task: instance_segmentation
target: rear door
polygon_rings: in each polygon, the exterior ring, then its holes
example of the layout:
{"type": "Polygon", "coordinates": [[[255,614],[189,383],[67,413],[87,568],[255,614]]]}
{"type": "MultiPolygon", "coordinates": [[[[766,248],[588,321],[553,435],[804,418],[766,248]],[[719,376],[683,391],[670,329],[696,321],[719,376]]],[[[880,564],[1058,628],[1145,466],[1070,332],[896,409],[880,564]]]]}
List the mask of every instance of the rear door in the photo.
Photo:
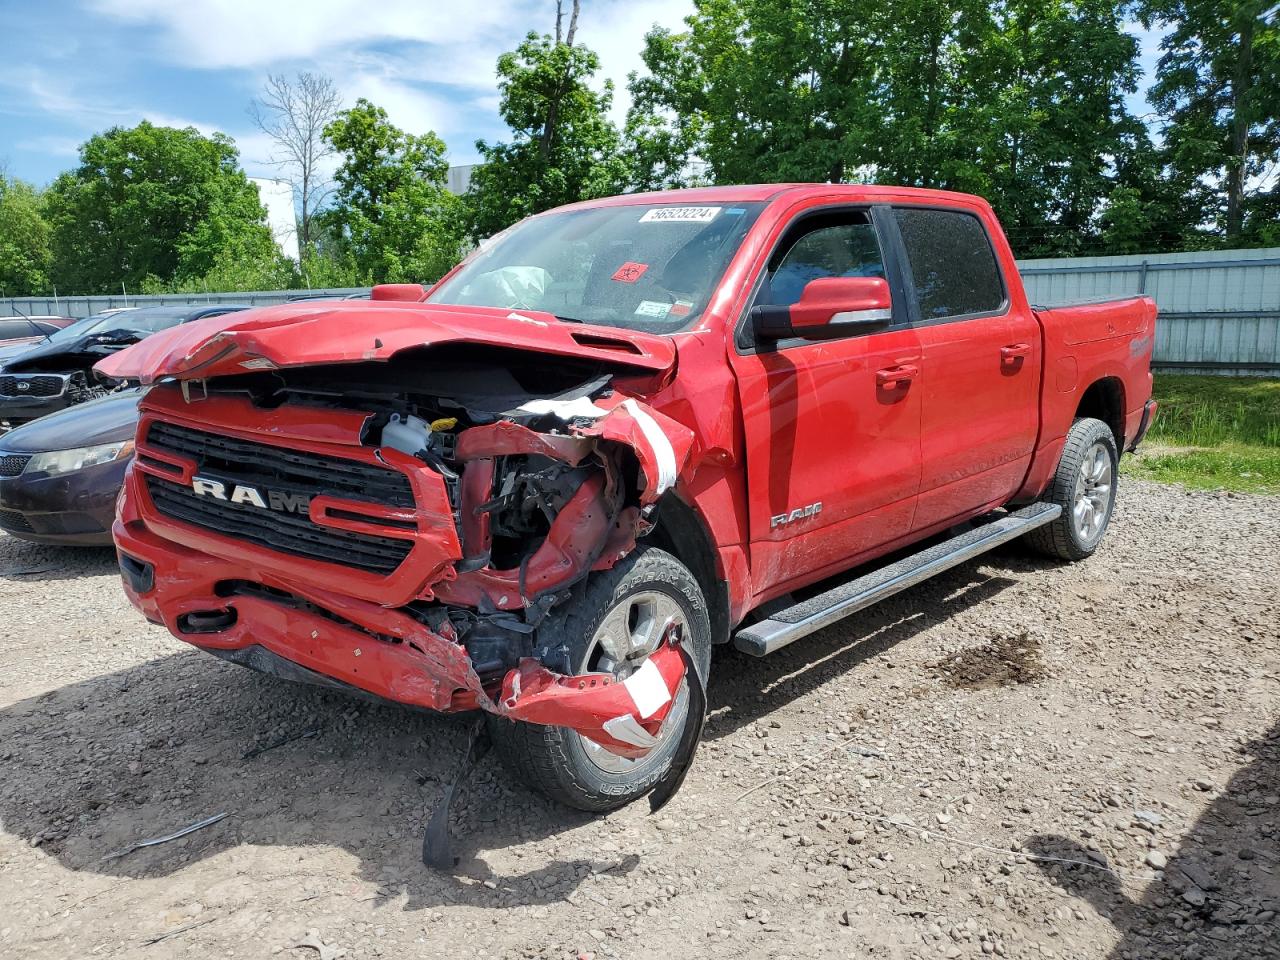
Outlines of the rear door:
{"type": "Polygon", "coordinates": [[[1014,309],[991,238],[978,211],[961,207],[899,207],[893,211],[911,293],[910,304],[922,354],[921,484],[912,529],[919,530],[963,518],[1004,503],[1019,489],[1033,452],[1038,426],[1038,391],[1042,350],[1038,323],[1029,309],[1014,309]]]}
{"type": "Polygon", "coordinates": [[[916,333],[911,329],[895,261],[885,255],[888,209],[825,207],[796,212],[773,247],[749,304],[794,304],[808,280],[832,276],[882,276],[889,281],[893,297],[893,320],[887,325],[820,342],[806,341],[757,342],[747,316],[743,316],[731,357],[743,407],[749,506],[749,532],[754,593],[772,596],[853,564],[859,556],[909,532],[920,473],[920,396],[912,378],[921,354],[916,333]],[[881,373],[890,369],[901,374],[890,383],[881,373]]]}

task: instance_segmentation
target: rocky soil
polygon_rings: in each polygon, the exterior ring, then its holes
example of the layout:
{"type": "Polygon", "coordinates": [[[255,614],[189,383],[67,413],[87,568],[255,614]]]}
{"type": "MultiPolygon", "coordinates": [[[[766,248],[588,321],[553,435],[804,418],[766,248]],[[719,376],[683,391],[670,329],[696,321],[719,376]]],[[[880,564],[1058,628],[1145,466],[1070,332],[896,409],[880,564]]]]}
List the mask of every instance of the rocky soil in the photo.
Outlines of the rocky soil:
{"type": "Polygon", "coordinates": [[[0,538],[0,956],[7,958],[165,957],[736,958],[884,957],[1280,958],[1280,498],[1237,497],[1128,482],[1107,543],[1090,562],[1062,567],[1009,550],[968,565],[761,662],[722,650],[712,666],[712,719],[694,769],[678,797],[656,817],[641,803],[602,819],[569,812],[514,784],[492,755],[484,760],[455,806],[460,865],[453,876],[431,872],[419,862],[424,821],[458,765],[467,723],[378,706],[262,677],[195,652],[139,619],[121,596],[109,551],[63,551],[0,538]],[[226,818],[177,840],[112,857],[136,843],[225,812],[226,818]]]}

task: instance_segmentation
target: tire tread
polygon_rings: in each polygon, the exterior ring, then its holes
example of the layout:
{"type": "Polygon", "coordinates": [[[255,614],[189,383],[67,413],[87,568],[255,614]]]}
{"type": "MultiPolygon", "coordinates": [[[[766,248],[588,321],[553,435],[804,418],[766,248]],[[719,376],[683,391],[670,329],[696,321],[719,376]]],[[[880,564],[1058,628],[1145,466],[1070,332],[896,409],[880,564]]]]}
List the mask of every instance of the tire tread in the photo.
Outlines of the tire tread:
{"type": "MultiPolygon", "coordinates": [[[[1102,421],[1091,418],[1077,418],[1071,427],[1052,481],[1043,500],[1062,506],[1062,513],[1058,518],[1025,534],[1023,540],[1031,548],[1044,555],[1066,561],[1079,561],[1091,555],[1101,541],[1101,536],[1092,548],[1085,549],[1076,542],[1072,526],[1072,499],[1076,477],[1086,451],[1100,440],[1106,442],[1113,455],[1113,485],[1119,487],[1118,456],[1111,428],[1102,421]]],[[[1113,489],[1112,503],[1116,494],[1113,489]]]]}

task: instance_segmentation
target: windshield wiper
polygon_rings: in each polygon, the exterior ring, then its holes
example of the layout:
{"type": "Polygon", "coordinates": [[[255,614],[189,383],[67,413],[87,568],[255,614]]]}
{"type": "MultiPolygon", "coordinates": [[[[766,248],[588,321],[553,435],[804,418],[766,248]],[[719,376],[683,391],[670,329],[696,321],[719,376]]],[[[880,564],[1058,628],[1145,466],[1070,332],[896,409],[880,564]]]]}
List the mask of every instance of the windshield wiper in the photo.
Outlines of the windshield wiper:
{"type": "Polygon", "coordinates": [[[588,322],[580,318],[553,314],[553,315],[558,321],[569,323],[584,324],[588,322]]]}

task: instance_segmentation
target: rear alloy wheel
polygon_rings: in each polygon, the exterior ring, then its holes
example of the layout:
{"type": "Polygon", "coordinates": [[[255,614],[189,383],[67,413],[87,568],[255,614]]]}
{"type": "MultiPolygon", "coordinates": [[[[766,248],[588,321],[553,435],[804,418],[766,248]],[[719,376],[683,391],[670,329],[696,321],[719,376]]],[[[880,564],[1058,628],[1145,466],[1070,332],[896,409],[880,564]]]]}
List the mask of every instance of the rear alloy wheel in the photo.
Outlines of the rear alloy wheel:
{"type": "Polygon", "coordinates": [[[1083,418],[1075,421],[1069,433],[1053,480],[1043,499],[1062,507],[1062,514],[1052,522],[1028,533],[1025,540],[1041,553],[1068,561],[1084,559],[1094,552],[1105,534],[1113,512],[1117,490],[1118,470],[1118,454],[1114,435],[1107,424],[1093,418],[1083,418]]]}
{"type": "MultiPolygon", "coordinates": [[[[710,661],[710,624],[704,596],[692,573],[673,556],[657,548],[639,548],[610,570],[591,575],[580,595],[558,606],[539,628],[539,645],[564,651],[564,664],[555,667],[571,674],[606,672],[625,680],[659,648],[666,623],[673,618],[678,623],[705,682],[710,661]]],[[[687,723],[698,721],[690,715],[688,684],[696,680],[686,676],[658,736],[658,743],[646,756],[636,759],[619,757],[571,730],[490,717],[490,734],[505,763],[525,782],[557,801],[588,812],[604,812],[618,808],[648,793],[669,769],[687,723]]]]}

